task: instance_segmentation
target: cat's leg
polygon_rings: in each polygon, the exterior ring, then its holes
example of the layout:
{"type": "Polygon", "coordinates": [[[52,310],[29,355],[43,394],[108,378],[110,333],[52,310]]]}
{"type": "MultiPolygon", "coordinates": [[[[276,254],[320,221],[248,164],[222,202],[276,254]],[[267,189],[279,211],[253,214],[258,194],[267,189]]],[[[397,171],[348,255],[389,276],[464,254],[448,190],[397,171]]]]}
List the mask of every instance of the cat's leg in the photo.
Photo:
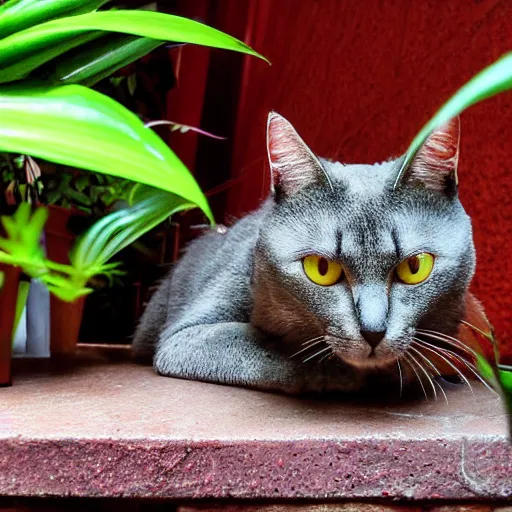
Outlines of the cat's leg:
{"type": "Polygon", "coordinates": [[[293,359],[269,346],[262,333],[248,323],[225,322],[223,323],[196,325],[182,329],[172,334],[164,331],[161,335],[154,361],[155,368],[161,375],[269,390],[276,390],[291,394],[312,391],[322,391],[326,384],[324,375],[318,366],[303,365],[300,360],[293,359]]]}

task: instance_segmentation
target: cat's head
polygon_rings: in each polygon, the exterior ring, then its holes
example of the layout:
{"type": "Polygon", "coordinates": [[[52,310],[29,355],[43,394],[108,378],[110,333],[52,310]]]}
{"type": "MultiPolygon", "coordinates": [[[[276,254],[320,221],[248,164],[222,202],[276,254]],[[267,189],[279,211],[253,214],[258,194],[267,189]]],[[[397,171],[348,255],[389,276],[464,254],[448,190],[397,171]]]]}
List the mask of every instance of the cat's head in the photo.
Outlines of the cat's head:
{"type": "Polygon", "coordinates": [[[373,165],[351,165],[331,162],[317,158],[301,139],[290,123],[276,113],[270,113],[267,140],[273,192],[260,233],[255,254],[253,323],[299,348],[302,342],[320,337],[332,353],[346,362],[362,367],[378,367],[392,363],[408,349],[417,329],[429,329],[449,334],[455,333],[464,311],[464,297],[474,272],[475,256],[471,223],[457,196],[457,164],[459,152],[459,120],[455,119],[431,135],[401,178],[397,181],[402,158],[373,165]]]}

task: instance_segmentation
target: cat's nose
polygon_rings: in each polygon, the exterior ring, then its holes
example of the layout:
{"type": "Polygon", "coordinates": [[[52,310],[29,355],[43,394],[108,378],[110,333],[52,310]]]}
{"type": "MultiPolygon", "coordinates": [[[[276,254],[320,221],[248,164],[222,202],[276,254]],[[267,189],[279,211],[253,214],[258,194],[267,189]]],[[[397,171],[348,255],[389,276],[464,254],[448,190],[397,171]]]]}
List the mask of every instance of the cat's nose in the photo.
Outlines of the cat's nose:
{"type": "Polygon", "coordinates": [[[366,284],[353,287],[354,300],[359,321],[359,326],[361,334],[371,347],[374,348],[381,342],[387,329],[388,305],[389,300],[386,287],[382,284],[366,284]]]}
{"type": "Polygon", "coordinates": [[[362,336],[373,349],[381,342],[385,335],[385,331],[378,331],[362,330],[360,331],[362,336]]]}

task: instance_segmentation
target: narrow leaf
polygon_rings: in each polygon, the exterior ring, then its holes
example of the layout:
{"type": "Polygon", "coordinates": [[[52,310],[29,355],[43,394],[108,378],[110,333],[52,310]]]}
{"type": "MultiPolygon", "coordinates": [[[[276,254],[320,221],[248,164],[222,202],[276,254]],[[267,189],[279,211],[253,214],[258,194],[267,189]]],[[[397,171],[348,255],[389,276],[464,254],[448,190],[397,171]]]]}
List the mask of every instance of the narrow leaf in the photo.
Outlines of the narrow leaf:
{"type": "Polygon", "coordinates": [[[131,97],[132,96],[133,96],[135,92],[135,90],[137,86],[137,78],[136,74],[132,74],[128,77],[127,82],[128,91],[131,97]]]}
{"type": "Polygon", "coordinates": [[[10,0],[0,7],[0,38],[8,37],[6,36],[33,26],[39,23],[45,22],[56,18],[73,14],[80,14],[90,12],[95,10],[107,2],[109,0],[10,0]]]}
{"type": "Polygon", "coordinates": [[[88,268],[103,265],[117,253],[126,247],[145,233],[178,211],[192,208],[193,204],[174,194],[170,194],[150,187],[142,187],[134,197],[137,202],[128,208],[110,214],[100,220],[85,233],[80,239],[70,255],[72,265],[80,271],[86,273],[88,268]]]}
{"type": "Polygon", "coordinates": [[[508,369],[504,369],[505,367],[501,365],[499,365],[499,378],[502,386],[505,392],[512,397],[512,368],[511,370],[509,366],[508,369]]]}
{"type": "Polygon", "coordinates": [[[54,83],[68,84],[77,83],[87,86],[91,86],[147,54],[164,43],[158,40],[122,34],[110,34],[99,39],[67,53],[56,61],[54,69],[48,80],[54,83]]]}
{"type": "Polygon", "coordinates": [[[395,186],[398,184],[403,173],[410,164],[417,152],[434,129],[442,125],[457,115],[470,106],[483,100],[505,91],[512,89],[512,52],[510,52],[479,73],[457,91],[440,109],[421,130],[412,142],[407,151],[399,173],[395,182],[395,186]]]}
{"type": "MultiPolygon", "coordinates": [[[[10,60],[7,55],[3,58],[0,54],[0,83],[6,83],[26,78],[31,72],[45,63],[67,52],[71,49],[75,48],[100,37],[102,32],[97,31],[95,32],[85,32],[60,38],[52,45],[43,44],[39,47],[32,45],[28,53],[21,50],[18,54],[12,52],[10,60]]],[[[0,47],[2,42],[0,39],[0,47]]]]}
{"type": "MultiPolygon", "coordinates": [[[[21,63],[25,60],[47,48],[55,47],[82,33],[101,31],[122,33],[164,41],[176,41],[232,50],[264,58],[244,43],[222,32],[195,21],[177,16],[155,12],[139,10],[102,11],[52,20],[16,33],[0,40],[0,70],[17,62],[22,68],[10,68],[14,79],[22,77],[22,71],[27,72],[28,66],[21,63]]],[[[2,71],[2,80],[6,81],[6,73],[2,71]]],[[[39,62],[42,64],[48,60],[39,62]]]]}
{"type": "Polygon", "coordinates": [[[176,194],[197,205],[212,219],[206,199],[192,176],[183,164],[164,142],[150,129],[145,127],[138,117],[113,100],[97,92],[78,85],[70,85],[59,87],[8,87],[0,88],[0,151],[29,154],[63,164],[95,171],[146,184],[176,194]]]}

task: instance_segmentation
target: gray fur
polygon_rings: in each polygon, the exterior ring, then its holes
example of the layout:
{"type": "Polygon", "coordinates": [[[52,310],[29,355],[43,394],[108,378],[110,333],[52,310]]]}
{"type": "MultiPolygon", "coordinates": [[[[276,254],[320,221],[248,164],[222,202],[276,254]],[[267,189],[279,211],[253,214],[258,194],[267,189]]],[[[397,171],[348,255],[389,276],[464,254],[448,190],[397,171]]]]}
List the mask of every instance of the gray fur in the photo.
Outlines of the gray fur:
{"type": "Polygon", "coordinates": [[[464,311],[464,298],[474,272],[475,260],[471,223],[455,193],[418,185],[416,174],[414,183],[409,183],[406,175],[401,186],[393,190],[401,159],[373,165],[345,165],[320,159],[321,167],[315,157],[309,169],[303,170],[304,186],[297,182],[297,171],[293,176],[293,186],[287,189],[287,170],[281,167],[275,193],[256,211],[237,222],[224,233],[213,230],[192,243],[179,263],[150,301],[135,336],[134,349],[145,355],[155,346],[154,368],[163,375],[293,393],[333,390],[350,391],[360,389],[375,371],[397,378],[396,360],[407,348],[416,328],[428,328],[452,335],[456,332],[464,311]],[[317,286],[304,275],[301,259],[312,252],[342,262],[347,277],[332,287],[317,286]],[[418,250],[436,255],[434,270],[425,282],[412,286],[395,281],[393,271],[399,262],[418,250]],[[361,334],[361,330],[385,330],[385,338],[373,351],[361,334]],[[289,357],[302,349],[302,342],[324,335],[326,339],[297,357],[289,357]],[[326,347],[329,358],[315,357],[304,363],[303,359],[326,347]]]}

